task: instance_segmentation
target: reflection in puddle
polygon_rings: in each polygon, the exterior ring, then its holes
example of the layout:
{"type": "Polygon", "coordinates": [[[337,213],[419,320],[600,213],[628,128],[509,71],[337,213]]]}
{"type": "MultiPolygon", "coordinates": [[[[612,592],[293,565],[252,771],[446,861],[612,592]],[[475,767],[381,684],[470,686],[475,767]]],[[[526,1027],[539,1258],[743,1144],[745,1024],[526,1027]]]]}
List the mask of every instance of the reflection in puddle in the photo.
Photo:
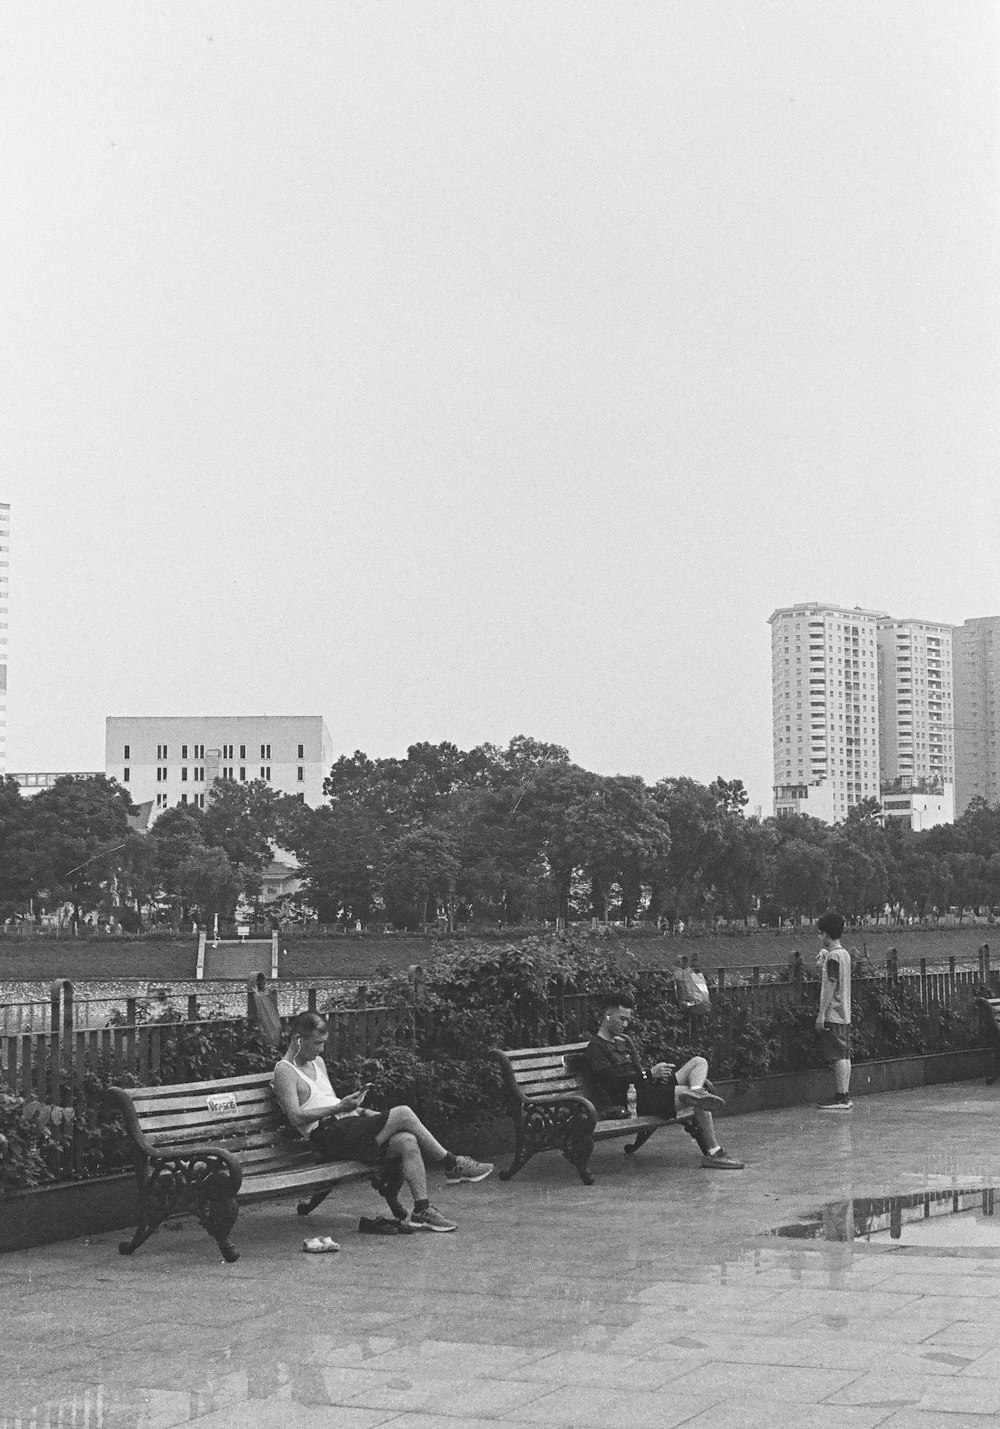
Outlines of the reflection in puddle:
{"type": "Polygon", "coordinates": [[[797,1221],[777,1228],[770,1233],[779,1237],[836,1242],[867,1241],[886,1239],[906,1245],[950,1247],[971,1246],[1000,1248],[1000,1229],[994,1217],[995,1187],[929,1191],[886,1197],[861,1197],[832,1202],[797,1221]]]}

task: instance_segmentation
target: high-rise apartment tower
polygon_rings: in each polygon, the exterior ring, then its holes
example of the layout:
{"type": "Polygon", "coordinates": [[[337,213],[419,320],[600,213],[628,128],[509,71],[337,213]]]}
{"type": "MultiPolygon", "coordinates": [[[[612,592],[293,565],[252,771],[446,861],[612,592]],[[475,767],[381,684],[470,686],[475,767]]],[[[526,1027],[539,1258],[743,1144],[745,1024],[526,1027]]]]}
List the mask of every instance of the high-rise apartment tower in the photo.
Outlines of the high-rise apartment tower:
{"type": "Polygon", "coordinates": [[[884,783],[955,784],[955,765],[952,626],[916,620],[887,618],[879,621],[878,646],[880,749],[881,772],[884,783]]]}
{"type": "Polygon", "coordinates": [[[879,622],[888,618],[885,613],[822,603],[806,603],[777,609],[769,619],[772,630],[772,691],[775,812],[802,812],[833,822],[842,821],[853,806],[880,793],[877,635],[879,622]]]}
{"type": "Polygon", "coordinates": [[[961,815],[973,797],[984,797],[991,805],[1000,801],[1000,708],[997,701],[997,692],[1000,685],[1000,616],[969,619],[953,629],[955,725],[956,814],[961,815]]]}

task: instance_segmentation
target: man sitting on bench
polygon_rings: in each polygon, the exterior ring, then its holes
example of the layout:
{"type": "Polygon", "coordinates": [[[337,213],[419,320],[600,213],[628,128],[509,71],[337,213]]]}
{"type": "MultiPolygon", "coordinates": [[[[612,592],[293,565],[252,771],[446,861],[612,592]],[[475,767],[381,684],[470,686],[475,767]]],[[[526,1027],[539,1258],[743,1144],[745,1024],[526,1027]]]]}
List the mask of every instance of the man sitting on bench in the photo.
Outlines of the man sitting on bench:
{"type": "Polygon", "coordinates": [[[387,1112],[367,1113],[361,1111],[367,1088],[339,1097],[332,1087],[322,1055],[328,1031],[326,1020],[317,1013],[303,1012],[292,1017],[290,1046],[275,1068],[273,1083],[275,1095],[291,1126],[310,1141],[319,1160],[355,1159],[375,1166],[387,1156],[399,1157],[402,1176],[415,1201],[407,1222],[412,1228],[437,1232],[453,1232],[457,1226],[433,1206],[428,1199],[424,1158],[443,1167],[446,1183],[479,1182],[490,1175],[494,1166],[446,1151],[408,1106],[395,1106],[387,1112]]]}
{"type": "Polygon", "coordinates": [[[704,1057],[694,1057],[679,1068],[662,1061],[644,1072],[634,1040],[626,1033],[634,1011],[633,997],[620,991],[603,995],[598,1003],[603,1019],[583,1054],[585,1082],[600,1118],[626,1116],[629,1085],[636,1086],[636,1109],[639,1115],[660,1117],[666,1120],[679,1119],[702,1151],[701,1165],[707,1169],[740,1170],[745,1164],[727,1155],[716,1138],[710,1107],[722,1105],[724,1100],[714,1093],[708,1080],[708,1063],[704,1057]]]}

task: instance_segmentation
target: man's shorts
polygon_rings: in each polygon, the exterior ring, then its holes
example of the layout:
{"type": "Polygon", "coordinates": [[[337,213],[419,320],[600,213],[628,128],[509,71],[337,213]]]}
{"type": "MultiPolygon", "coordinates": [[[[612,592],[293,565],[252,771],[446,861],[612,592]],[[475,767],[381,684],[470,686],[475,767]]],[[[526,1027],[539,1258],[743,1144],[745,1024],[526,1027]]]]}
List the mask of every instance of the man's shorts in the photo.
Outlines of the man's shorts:
{"type": "Polygon", "coordinates": [[[826,1022],[821,1032],[817,1032],[817,1039],[820,1053],[827,1062],[845,1060],[851,1060],[851,1023],[834,1023],[826,1022]]]}

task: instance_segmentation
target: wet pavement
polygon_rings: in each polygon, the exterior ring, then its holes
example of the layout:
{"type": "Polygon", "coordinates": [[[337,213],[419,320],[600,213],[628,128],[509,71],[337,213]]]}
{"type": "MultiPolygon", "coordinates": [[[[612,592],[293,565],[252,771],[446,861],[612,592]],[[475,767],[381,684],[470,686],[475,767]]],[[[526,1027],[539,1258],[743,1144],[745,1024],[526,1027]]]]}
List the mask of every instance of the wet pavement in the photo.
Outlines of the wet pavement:
{"type": "Polygon", "coordinates": [[[118,1256],[116,1234],[0,1256],[0,1426],[160,1429],[196,1421],[200,1429],[258,1426],[312,1429],[450,1429],[481,1424],[621,1427],[796,1425],[796,1429],[964,1429],[1000,1421],[1000,1227],[992,1192],[1000,1184],[999,1089],[968,1083],[861,1099],[848,1117],[794,1109],[730,1119],[722,1124],[728,1149],[748,1159],[744,1173],[703,1171],[690,1140],[675,1129],[660,1133],[631,1159],[616,1141],[597,1147],[592,1163],[598,1183],[586,1189],[559,1156],[538,1157],[513,1182],[433,1188],[439,1205],[461,1223],[457,1234],[383,1238],[357,1235],[357,1219],[382,1207],[364,1185],[343,1186],[306,1222],[289,1200],[243,1210],[235,1237],[243,1257],[230,1267],[191,1220],[161,1231],[131,1258],[118,1256]],[[303,1234],[331,1234],[343,1247],[336,1255],[303,1255],[303,1234]]]}

